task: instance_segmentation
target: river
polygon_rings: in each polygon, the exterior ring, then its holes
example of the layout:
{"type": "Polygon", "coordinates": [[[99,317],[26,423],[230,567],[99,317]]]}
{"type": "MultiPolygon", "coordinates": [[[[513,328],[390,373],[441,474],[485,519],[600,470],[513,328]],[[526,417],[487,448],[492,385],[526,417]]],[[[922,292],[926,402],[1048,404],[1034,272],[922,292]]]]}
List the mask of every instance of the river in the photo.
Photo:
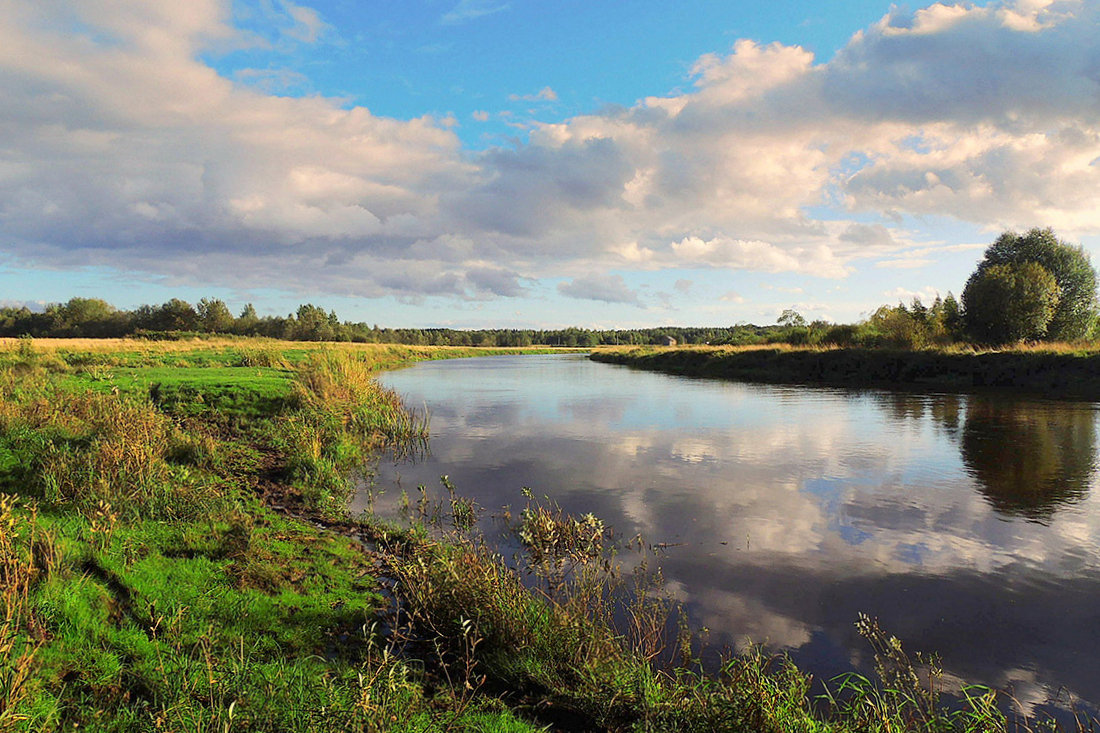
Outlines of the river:
{"type": "MultiPolygon", "coordinates": [[[[746,384],[668,376],[588,361],[583,355],[497,357],[424,363],[380,377],[413,408],[427,407],[431,417],[430,455],[404,462],[381,461],[370,492],[379,509],[393,511],[402,488],[415,500],[418,483],[438,490],[440,474],[488,510],[523,506],[522,486],[576,513],[593,512],[627,538],[641,532],[649,543],[667,543],[662,564],[669,591],[682,601],[694,626],[707,628],[710,648],[744,649],[748,639],[785,652],[821,680],[852,669],[869,671],[870,647],[854,631],[860,611],[878,618],[883,628],[903,640],[907,649],[939,652],[948,690],[973,682],[1011,690],[1025,712],[1040,712],[1056,697],[1060,706],[1100,703],[1100,512],[1096,465],[1097,405],[993,395],[924,394],[746,384]]],[[[355,506],[366,506],[368,489],[363,488],[355,506]]]]}

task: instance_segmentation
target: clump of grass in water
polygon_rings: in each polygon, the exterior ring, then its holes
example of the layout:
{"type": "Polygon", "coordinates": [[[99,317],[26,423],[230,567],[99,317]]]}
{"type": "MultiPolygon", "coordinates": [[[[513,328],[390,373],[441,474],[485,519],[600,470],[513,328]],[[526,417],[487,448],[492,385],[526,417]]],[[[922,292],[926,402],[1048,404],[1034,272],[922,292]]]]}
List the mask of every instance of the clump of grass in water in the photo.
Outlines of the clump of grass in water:
{"type": "Polygon", "coordinates": [[[426,443],[428,434],[427,417],[414,415],[406,409],[397,395],[378,384],[369,362],[355,353],[325,350],[311,354],[310,359],[300,367],[295,390],[297,409],[279,424],[280,440],[288,455],[288,469],[291,476],[303,489],[303,496],[311,506],[329,515],[340,515],[350,497],[351,487],[348,477],[354,470],[366,464],[368,455],[386,445],[398,453],[426,443]]]}
{"type": "Polygon", "coordinates": [[[515,704],[526,697],[549,701],[580,729],[630,726],[647,721],[666,700],[663,688],[680,675],[661,671],[652,664],[669,642],[665,634],[673,605],[659,592],[660,577],[641,562],[628,574],[620,566],[609,530],[596,516],[570,517],[558,507],[530,502],[520,517],[517,533],[525,547],[519,570],[535,577],[535,593],[521,581],[521,577],[504,559],[487,548],[481,535],[466,533],[465,508],[457,500],[447,478],[441,479],[451,493],[451,522],[455,529],[441,543],[422,535],[405,538],[403,558],[392,565],[397,591],[410,620],[407,632],[415,648],[433,650],[432,668],[451,671],[448,677],[491,690],[515,690],[515,704]]]}
{"type": "MultiPolygon", "coordinates": [[[[859,634],[869,642],[874,653],[877,684],[861,675],[850,673],[837,678],[835,688],[827,691],[823,698],[835,715],[865,731],[889,731],[893,730],[991,732],[1008,730],[1008,720],[998,707],[998,692],[980,684],[962,688],[960,705],[950,707],[942,704],[937,686],[943,675],[937,657],[918,654],[914,660],[903,650],[901,640],[882,631],[877,620],[861,613],[855,627],[859,634]]],[[[1026,721],[1019,721],[1018,730],[1031,730],[1026,721]]]]}

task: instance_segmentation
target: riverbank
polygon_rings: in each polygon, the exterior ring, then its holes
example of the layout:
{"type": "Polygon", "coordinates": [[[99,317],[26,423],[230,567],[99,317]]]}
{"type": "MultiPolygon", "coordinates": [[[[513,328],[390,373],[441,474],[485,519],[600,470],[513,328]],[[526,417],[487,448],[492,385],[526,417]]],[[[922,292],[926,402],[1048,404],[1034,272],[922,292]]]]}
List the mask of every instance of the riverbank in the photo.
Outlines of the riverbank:
{"type": "Polygon", "coordinates": [[[0,350],[0,652],[0,731],[186,731],[717,730],[1005,730],[991,692],[952,712],[940,707],[898,648],[869,621],[862,628],[883,663],[884,688],[851,679],[839,700],[811,701],[808,677],[783,660],[753,655],[730,660],[716,676],[698,673],[690,634],[678,633],[657,572],[627,573],[611,534],[596,517],[574,518],[532,500],[513,520],[526,552],[515,570],[472,531],[478,507],[456,495],[437,507],[415,502],[404,525],[344,513],[354,473],[379,451],[413,448],[428,435],[425,417],[411,414],[372,378],[377,371],[421,360],[514,352],[495,350],[309,344],[246,340],[187,342],[39,342],[21,339],[0,350]]]}
{"type": "MultiPolygon", "coordinates": [[[[352,487],[347,477],[375,451],[424,439],[426,426],[372,380],[374,372],[423,359],[513,353],[509,350],[333,346],[240,339],[191,342],[16,340],[0,352],[0,709],[0,731],[403,730],[406,724],[439,731],[434,705],[447,706],[445,694],[429,697],[412,667],[388,656],[378,628],[391,606],[378,581],[384,554],[363,542],[373,534],[348,522],[341,509],[352,487]]],[[[453,707],[452,724],[475,727],[483,717],[502,730],[530,730],[496,703],[453,707]]]]}
{"type": "Polygon", "coordinates": [[[1100,350],[1057,347],[980,351],[859,349],[771,346],[749,347],[624,347],[596,350],[589,357],[596,361],[687,376],[702,376],[751,382],[960,391],[1007,389],[1051,397],[1100,401],[1100,350]]]}

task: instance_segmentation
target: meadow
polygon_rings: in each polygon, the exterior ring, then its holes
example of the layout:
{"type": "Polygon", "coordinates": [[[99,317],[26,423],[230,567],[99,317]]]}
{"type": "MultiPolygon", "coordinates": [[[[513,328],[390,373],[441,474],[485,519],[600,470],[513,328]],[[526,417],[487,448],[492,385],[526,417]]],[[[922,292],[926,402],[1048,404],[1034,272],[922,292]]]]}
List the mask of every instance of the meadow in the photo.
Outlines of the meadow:
{"type": "Polygon", "coordinates": [[[422,360],[516,352],[502,349],[299,343],[249,339],[178,341],[13,339],[0,344],[0,731],[451,731],[456,730],[993,731],[1050,727],[1040,721],[1008,720],[997,692],[972,688],[948,705],[939,697],[934,659],[913,659],[869,617],[857,620],[878,661],[878,680],[852,676],[832,681],[823,695],[811,694],[811,680],[784,658],[757,652],[728,659],[718,671],[702,672],[694,633],[678,623],[675,605],[662,590],[659,566],[641,541],[623,542],[595,516],[573,517],[533,497],[511,519],[524,553],[506,561],[473,529],[481,508],[453,492],[442,504],[409,500],[404,522],[346,513],[356,476],[380,450],[413,450],[428,438],[428,416],[411,412],[372,378],[377,372],[422,360]]]}

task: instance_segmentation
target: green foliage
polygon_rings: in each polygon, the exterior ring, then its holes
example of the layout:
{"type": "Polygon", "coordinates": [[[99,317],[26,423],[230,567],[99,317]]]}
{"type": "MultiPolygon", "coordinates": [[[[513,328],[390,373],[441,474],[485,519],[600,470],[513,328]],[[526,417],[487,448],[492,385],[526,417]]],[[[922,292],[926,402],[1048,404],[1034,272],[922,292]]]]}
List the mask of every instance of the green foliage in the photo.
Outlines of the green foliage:
{"type": "Polygon", "coordinates": [[[234,319],[226,304],[219,299],[203,298],[198,303],[196,311],[202,330],[208,333],[227,333],[231,331],[234,325],[234,319]]]}
{"type": "Polygon", "coordinates": [[[781,314],[777,320],[778,325],[788,327],[802,327],[806,326],[806,322],[803,316],[793,309],[786,309],[781,314]]]}
{"type": "Polygon", "coordinates": [[[1061,291],[1052,273],[1036,261],[1019,263],[995,264],[978,270],[969,280],[963,294],[967,328],[972,337],[982,343],[998,344],[1041,339],[1045,337],[1059,306],[1061,291]]]}
{"type": "Polygon", "coordinates": [[[54,320],[54,330],[66,336],[77,337],[99,337],[120,335],[124,327],[123,319],[113,306],[102,299],[74,297],[64,304],[52,307],[46,312],[54,320]]]}
{"type": "MultiPolygon", "coordinates": [[[[1097,276],[1083,247],[1070,245],[1057,239],[1051,229],[1035,228],[1023,235],[1012,232],[1003,233],[986,251],[984,258],[967,284],[968,290],[972,282],[983,278],[987,270],[994,267],[1035,263],[1046,269],[1053,277],[1059,291],[1059,299],[1053,314],[1046,326],[1045,336],[1051,340],[1070,341],[1085,338],[1089,333],[1097,317],[1097,276]]],[[[968,314],[972,306],[964,291],[964,306],[968,314]]]]}

